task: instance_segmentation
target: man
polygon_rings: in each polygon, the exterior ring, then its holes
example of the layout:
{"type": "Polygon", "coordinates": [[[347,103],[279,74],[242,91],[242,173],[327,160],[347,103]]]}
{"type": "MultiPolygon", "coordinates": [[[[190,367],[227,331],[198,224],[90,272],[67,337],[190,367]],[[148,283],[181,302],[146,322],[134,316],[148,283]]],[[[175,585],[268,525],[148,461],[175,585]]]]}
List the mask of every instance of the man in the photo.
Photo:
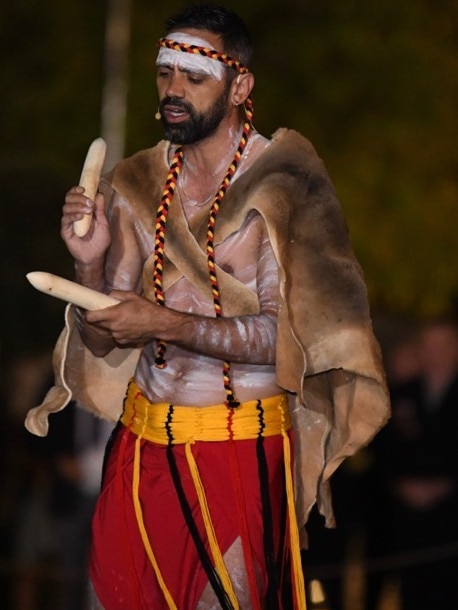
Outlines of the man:
{"type": "MultiPolygon", "coordinates": [[[[426,321],[419,332],[415,357],[417,370],[409,379],[390,383],[393,417],[373,446],[373,485],[377,490],[378,506],[374,507],[372,520],[375,550],[382,554],[397,556],[396,577],[399,581],[402,608],[406,610],[420,610],[433,607],[450,610],[458,607],[458,593],[456,585],[458,554],[458,528],[456,516],[458,509],[458,330],[453,319],[440,318],[426,321]]],[[[376,577],[369,581],[369,594],[376,596],[378,583],[376,577]]]]}
{"type": "Polygon", "coordinates": [[[75,260],[76,281],[96,290],[112,293],[121,303],[103,310],[70,312],[77,325],[64,333],[56,359],[60,371],[64,351],[68,367],[49,403],[29,416],[28,427],[45,434],[46,411],[59,409],[71,393],[103,414],[114,408],[118,418],[120,402],[103,407],[121,377],[119,363],[134,345],[136,363],[108,461],[93,527],[92,580],[102,607],[107,610],[177,608],[181,610],[305,608],[305,599],[298,538],[319,490],[319,507],[333,525],[327,480],[342,459],[371,438],[386,418],[387,401],[378,348],[372,333],[362,275],[349,246],[345,224],[326,173],[309,142],[296,133],[282,130],[270,141],[256,132],[252,124],[251,40],[244,24],[234,12],[210,4],[188,8],[167,22],[167,37],[159,42],[157,81],[161,116],[167,140],[120,163],[102,182],[94,203],[76,186],[68,192],[63,210],[62,236],[75,260]],[[88,213],[95,213],[90,231],[83,239],[75,235],[72,224],[88,213]],[[292,478],[293,425],[296,466],[296,514],[292,478]],[[99,373],[101,362],[108,364],[108,384],[99,373]],[[96,400],[88,389],[93,371],[96,400]]]}

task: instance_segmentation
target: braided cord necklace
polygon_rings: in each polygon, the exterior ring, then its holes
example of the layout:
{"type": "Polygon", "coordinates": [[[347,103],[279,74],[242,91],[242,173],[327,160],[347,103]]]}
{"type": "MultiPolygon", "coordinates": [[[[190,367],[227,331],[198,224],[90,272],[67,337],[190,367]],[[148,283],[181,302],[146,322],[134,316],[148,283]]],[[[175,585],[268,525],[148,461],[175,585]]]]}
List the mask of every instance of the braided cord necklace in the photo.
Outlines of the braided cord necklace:
{"type": "MultiPolygon", "coordinates": [[[[156,302],[161,306],[165,306],[165,299],[163,289],[163,266],[165,239],[165,231],[170,205],[177,186],[177,181],[182,167],[184,155],[182,146],[178,146],[176,150],[170,166],[163,193],[157,211],[155,227],[155,237],[153,274],[154,292],[156,302]]],[[[165,357],[166,345],[164,341],[158,339],[154,365],[158,368],[165,368],[166,364],[165,357]]]]}
{"type": "MultiPolygon", "coordinates": [[[[214,198],[210,211],[207,228],[206,253],[216,319],[223,317],[219,285],[216,270],[214,246],[214,237],[216,218],[222,201],[239,164],[253,125],[253,105],[251,95],[245,100],[245,111],[246,119],[244,123],[241,138],[233,159],[221,184],[214,198]]],[[[155,301],[162,306],[166,305],[163,289],[163,264],[166,226],[170,204],[176,190],[178,178],[183,164],[184,154],[182,146],[178,146],[175,151],[158,208],[156,217],[153,277],[155,301]]],[[[157,45],[180,51],[191,53],[197,53],[218,60],[235,69],[241,74],[248,72],[247,68],[238,61],[223,53],[203,47],[177,42],[163,37],[157,45]]],[[[240,404],[236,397],[232,387],[230,372],[231,364],[226,359],[223,363],[223,383],[226,394],[226,403],[229,408],[236,408],[240,404]]],[[[164,341],[158,339],[154,365],[159,368],[164,368],[166,364],[165,356],[166,346],[164,341]]]]}

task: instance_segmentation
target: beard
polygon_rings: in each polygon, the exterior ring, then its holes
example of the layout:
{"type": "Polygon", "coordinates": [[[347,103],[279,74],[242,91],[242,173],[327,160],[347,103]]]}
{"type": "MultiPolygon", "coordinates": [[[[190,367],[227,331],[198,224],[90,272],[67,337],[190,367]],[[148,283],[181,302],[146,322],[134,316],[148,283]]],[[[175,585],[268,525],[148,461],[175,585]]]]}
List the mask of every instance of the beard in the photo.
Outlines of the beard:
{"type": "Polygon", "coordinates": [[[175,144],[192,144],[199,141],[212,134],[221,122],[227,112],[228,90],[224,90],[221,94],[215,101],[208,111],[204,113],[200,113],[189,103],[175,97],[165,97],[160,103],[159,109],[161,113],[166,139],[175,144]],[[166,105],[172,105],[183,109],[190,115],[187,120],[177,124],[168,122],[164,117],[163,110],[166,105]]]}

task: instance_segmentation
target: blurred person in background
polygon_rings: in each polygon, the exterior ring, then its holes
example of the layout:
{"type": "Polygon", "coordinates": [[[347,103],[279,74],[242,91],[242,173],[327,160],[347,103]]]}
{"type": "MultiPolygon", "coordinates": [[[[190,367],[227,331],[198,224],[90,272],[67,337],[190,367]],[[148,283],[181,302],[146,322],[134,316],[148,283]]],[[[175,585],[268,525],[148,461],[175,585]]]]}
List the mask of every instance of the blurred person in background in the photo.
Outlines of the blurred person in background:
{"type": "MultiPolygon", "coordinates": [[[[407,379],[391,378],[392,418],[372,444],[371,448],[375,463],[372,470],[372,491],[378,500],[373,507],[372,520],[380,522],[378,541],[379,560],[385,574],[391,571],[399,580],[402,610],[456,610],[458,606],[458,337],[455,320],[435,319],[425,323],[420,330],[414,351],[409,348],[412,360],[407,379]]],[[[376,596],[369,577],[367,610],[376,609],[376,596]]]]}
{"type": "Polygon", "coordinates": [[[87,564],[91,538],[91,523],[93,512],[100,488],[105,447],[113,426],[109,421],[97,418],[73,402],[67,408],[53,417],[49,433],[44,439],[28,435],[18,437],[18,449],[21,453],[22,468],[19,473],[22,480],[17,500],[12,535],[12,558],[15,578],[11,597],[15,610],[40,610],[44,607],[50,610],[86,610],[89,606],[87,564]]]}
{"type": "Polygon", "coordinates": [[[54,416],[53,425],[47,439],[49,443],[47,450],[53,469],[53,485],[49,508],[55,535],[57,576],[60,576],[56,594],[57,601],[56,610],[84,610],[89,607],[88,584],[88,559],[91,540],[91,523],[94,509],[100,490],[105,447],[113,427],[111,422],[95,417],[74,402],[70,407],[54,416]]]}

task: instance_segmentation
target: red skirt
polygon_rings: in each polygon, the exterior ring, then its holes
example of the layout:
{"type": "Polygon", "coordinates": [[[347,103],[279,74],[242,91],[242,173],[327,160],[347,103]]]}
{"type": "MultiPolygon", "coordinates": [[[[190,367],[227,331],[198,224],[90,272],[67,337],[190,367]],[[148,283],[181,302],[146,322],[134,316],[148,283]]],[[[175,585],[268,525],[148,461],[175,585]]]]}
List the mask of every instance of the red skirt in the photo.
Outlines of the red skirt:
{"type": "MultiPolygon", "coordinates": [[[[105,610],[194,610],[209,580],[209,573],[201,555],[211,554],[199,500],[184,444],[166,445],[142,439],[121,424],[109,454],[101,493],[93,519],[93,539],[90,568],[91,579],[98,597],[105,610]],[[146,550],[134,504],[134,471],[136,441],[140,442],[138,497],[148,543],[153,551],[160,574],[154,568],[146,550]],[[164,595],[164,584],[173,602],[164,595]],[[190,528],[190,520],[195,531],[193,536],[190,528]],[[204,550],[196,542],[196,534],[204,550]]],[[[290,594],[289,553],[283,436],[279,434],[250,440],[197,441],[190,445],[205,495],[219,549],[223,556],[237,539],[243,539],[244,552],[240,562],[251,576],[251,600],[253,608],[260,608],[275,596],[275,608],[293,608],[293,603],[284,599],[290,594]],[[270,553],[266,553],[266,522],[270,530],[270,553]],[[272,564],[276,566],[276,584],[272,590],[272,564]],[[264,465],[260,482],[260,442],[264,465]]]]}

